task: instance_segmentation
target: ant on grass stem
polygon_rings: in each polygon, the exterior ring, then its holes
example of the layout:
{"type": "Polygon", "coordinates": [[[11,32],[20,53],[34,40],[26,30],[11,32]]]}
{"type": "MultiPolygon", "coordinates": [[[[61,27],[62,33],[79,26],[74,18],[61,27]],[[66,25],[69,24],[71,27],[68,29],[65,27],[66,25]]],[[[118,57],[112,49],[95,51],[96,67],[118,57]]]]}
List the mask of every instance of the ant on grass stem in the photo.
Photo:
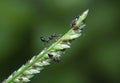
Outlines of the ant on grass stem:
{"type": "Polygon", "coordinates": [[[58,40],[58,37],[59,39],[60,35],[58,35],[54,33],[55,34],[51,34],[47,39],[44,37],[40,37],[40,40],[45,43],[48,43],[53,40],[53,39],[58,40]]]}

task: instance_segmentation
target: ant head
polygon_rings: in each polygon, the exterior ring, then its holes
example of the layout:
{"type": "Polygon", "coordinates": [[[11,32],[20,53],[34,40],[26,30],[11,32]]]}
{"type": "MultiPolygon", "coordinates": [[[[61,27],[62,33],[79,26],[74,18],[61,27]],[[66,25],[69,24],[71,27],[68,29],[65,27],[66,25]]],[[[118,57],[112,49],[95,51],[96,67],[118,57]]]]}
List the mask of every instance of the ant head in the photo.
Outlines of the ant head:
{"type": "Polygon", "coordinates": [[[49,58],[52,58],[54,56],[52,54],[48,54],[49,58]]]}
{"type": "Polygon", "coordinates": [[[41,36],[40,39],[43,43],[44,42],[47,40],[45,38],[41,36]]]}

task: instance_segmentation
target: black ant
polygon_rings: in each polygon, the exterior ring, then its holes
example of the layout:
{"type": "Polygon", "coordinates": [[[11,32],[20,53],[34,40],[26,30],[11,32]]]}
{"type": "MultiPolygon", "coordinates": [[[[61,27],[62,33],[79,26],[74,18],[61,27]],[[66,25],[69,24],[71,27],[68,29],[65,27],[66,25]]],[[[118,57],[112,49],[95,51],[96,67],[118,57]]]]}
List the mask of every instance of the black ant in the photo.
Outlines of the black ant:
{"type": "MultiPolygon", "coordinates": [[[[74,30],[78,30],[79,28],[80,27],[76,26],[76,24],[79,18],[79,16],[78,16],[72,21],[71,26],[73,29],[74,30]]],[[[83,24],[85,24],[85,20],[83,20],[83,24]]]]}
{"type": "Polygon", "coordinates": [[[72,21],[71,26],[74,27],[75,26],[77,21],[78,21],[79,16],[78,16],[72,21]]]}
{"type": "Polygon", "coordinates": [[[49,39],[43,38],[45,37],[40,37],[40,40],[43,42],[47,43],[52,40],[55,39],[57,40],[58,39],[60,35],[54,34],[53,34],[49,37],[47,38],[49,39]]]}
{"type": "Polygon", "coordinates": [[[79,18],[79,16],[78,16],[72,21],[71,25],[73,29],[74,30],[78,30],[79,28],[80,27],[76,26],[76,24],[79,18]]]}
{"type": "Polygon", "coordinates": [[[60,58],[59,57],[55,57],[51,54],[48,54],[49,58],[50,58],[54,61],[59,63],[60,62],[60,58]]]}

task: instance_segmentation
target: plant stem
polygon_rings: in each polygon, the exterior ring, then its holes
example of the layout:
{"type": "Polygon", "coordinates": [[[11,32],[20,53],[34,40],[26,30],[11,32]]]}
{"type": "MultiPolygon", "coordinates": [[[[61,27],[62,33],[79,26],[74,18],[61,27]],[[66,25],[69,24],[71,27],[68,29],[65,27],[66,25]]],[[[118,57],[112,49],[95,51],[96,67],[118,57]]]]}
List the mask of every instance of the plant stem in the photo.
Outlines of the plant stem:
{"type": "MultiPolygon", "coordinates": [[[[10,76],[12,77],[10,77],[3,82],[4,83],[14,83],[14,79],[15,80],[19,77],[23,75],[24,72],[28,70],[36,63],[40,60],[46,56],[44,55],[46,55],[52,51],[53,50],[55,50],[55,48],[57,45],[62,43],[62,42],[65,38],[65,37],[73,32],[73,28],[71,28],[68,32],[59,39],[48,48],[44,51],[43,51],[42,55],[41,52],[39,53],[35,59],[31,60],[31,62],[30,62],[21,68],[21,70],[13,75],[10,76]]],[[[79,18],[76,24],[76,26],[80,27],[83,23],[83,21],[86,17],[88,13],[88,10],[84,12],[79,18]]],[[[20,83],[19,81],[18,83],[20,83]]],[[[70,39],[69,38],[69,40],[70,40],[70,39]]]]}

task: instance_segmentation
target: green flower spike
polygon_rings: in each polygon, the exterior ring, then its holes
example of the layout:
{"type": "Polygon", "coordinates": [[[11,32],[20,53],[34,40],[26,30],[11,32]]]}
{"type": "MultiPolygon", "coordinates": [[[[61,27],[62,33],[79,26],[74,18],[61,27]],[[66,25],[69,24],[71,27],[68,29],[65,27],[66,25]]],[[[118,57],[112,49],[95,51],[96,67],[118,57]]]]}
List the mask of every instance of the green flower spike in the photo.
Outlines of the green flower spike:
{"type": "Polygon", "coordinates": [[[27,61],[27,63],[19,68],[18,70],[13,73],[6,79],[1,83],[21,83],[28,82],[30,81],[30,77],[31,79],[35,74],[40,73],[41,70],[43,70],[43,67],[49,65],[50,65],[50,63],[51,61],[60,62],[60,58],[61,56],[67,48],[70,48],[71,42],[73,40],[81,36],[82,28],[86,26],[85,25],[83,21],[84,21],[87,16],[88,12],[88,11],[87,9],[84,13],[83,11],[83,14],[77,18],[73,20],[72,24],[72,28],[64,35],[60,38],[48,48],[46,48],[37,55],[38,56],[33,56],[31,60],[27,61]]]}

